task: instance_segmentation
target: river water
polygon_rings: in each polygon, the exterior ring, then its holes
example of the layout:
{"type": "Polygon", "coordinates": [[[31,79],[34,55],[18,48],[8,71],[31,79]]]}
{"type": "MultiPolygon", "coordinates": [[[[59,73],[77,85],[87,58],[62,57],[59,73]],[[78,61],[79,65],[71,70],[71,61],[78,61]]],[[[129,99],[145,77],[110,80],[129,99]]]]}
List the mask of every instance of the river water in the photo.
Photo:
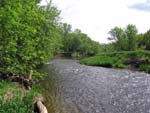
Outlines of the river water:
{"type": "Polygon", "coordinates": [[[52,61],[43,68],[44,71],[48,72],[49,76],[40,84],[43,89],[43,93],[46,99],[46,105],[48,109],[49,113],[150,113],[150,74],[140,72],[125,70],[105,68],[101,67],[87,66],[79,64],[78,61],[70,60],[58,60],[60,59],[52,61]]]}

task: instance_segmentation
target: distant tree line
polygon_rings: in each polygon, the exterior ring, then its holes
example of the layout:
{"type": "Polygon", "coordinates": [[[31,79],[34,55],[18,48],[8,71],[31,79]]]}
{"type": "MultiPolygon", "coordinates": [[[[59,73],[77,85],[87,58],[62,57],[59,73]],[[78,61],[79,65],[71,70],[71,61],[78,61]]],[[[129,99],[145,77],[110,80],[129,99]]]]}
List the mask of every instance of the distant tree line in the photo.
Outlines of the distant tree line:
{"type": "Polygon", "coordinates": [[[62,32],[62,41],[63,45],[62,47],[62,51],[68,52],[77,53],[82,56],[87,56],[96,55],[99,51],[100,44],[98,42],[91,40],[89,36],[86,34],[81,32],[81,30],[77,29],[76,28],[73,32],[71,28],[71,27],[72,26],[66,23],[61,23],[60,25],[62,32]]]}
{"type": "Polygon", "coordinates": [[[150,31],[149,29],[146,33],[140,34],[138,34],[138,31],[135,25],[130,24],[125,28],[116,27],[110,30],[109,33],[111,36],[111,37],[107,38],[113,42],[107,45],[111,47],[109,48],[112,48],[112,45],[115,51],[121,51],[126,50],[124,51],[140,50],[150,50],[150,31]]]}
{"type": "Polygon", "coordinates": [[[150,73],[150,30],[147,31],[147,32],[140,34],[139,34],[137,29],[135,25],[130,24],[123,28],[119,27],[115,27],[109,31],[110,37],[108,38],[110,41],[110,43],[106,44],[101,44],[99,54],[96,55],[96,56],[89,58],[87,58],[80,60],[80,63],[87,65],[91,65],[107,67],[112,68],[124,68],[137,70],[146,72],[150,73]]]}

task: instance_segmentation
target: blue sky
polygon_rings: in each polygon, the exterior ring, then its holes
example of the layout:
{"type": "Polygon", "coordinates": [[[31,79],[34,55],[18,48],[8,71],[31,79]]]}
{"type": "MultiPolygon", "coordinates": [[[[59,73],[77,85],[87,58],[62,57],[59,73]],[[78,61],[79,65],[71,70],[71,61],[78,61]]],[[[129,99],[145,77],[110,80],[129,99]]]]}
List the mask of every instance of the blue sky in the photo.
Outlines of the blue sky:
{"type": "MultiPolygon", "coordinates": [[[[77,28],[81,29],[84,33],[88,34],[92,39],[101,43],[107,43],[107,37],[109,37],[108,32],[113,28],[116,26],[122,27],[126,27],[126,25],[131,24],[132,24],[136,25],[139,31],[139,33],[146,32],[150,27],[149,21],[150,19],[150,0],[52,0],[53,4],[58,7],[61,11],[61,13],[62,21],[72,25],[73,29],[77,28]]],[[[45,4],[44,0],[43,0],[42,4],[45,4]]]]}
{"type": "Polygon", "coordinates": [[[148,0],[142,3],[136,3],[130,6],[129,7],[129,8],[134,9],[141,11],[143,11],[150,12],[150,0],[148,0]]]}

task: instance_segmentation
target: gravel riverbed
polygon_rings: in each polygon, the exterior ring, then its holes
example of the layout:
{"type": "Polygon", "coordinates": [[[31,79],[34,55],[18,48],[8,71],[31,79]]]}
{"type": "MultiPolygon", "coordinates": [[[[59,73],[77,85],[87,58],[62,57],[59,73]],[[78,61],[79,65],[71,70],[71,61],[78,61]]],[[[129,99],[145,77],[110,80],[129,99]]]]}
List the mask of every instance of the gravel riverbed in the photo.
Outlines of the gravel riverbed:
{"type": "Polygon", "coordinates": [[[48,64],[53,66],[58,77],[59,85],[59,89],[63,98],[65,104],[66,110],[67,108],[70,113],[150,113],[150,74],[128,70],[118,69],[105,68],[101,67],[87,66],[79,64],[78,61],[70,60],[54,60],[48,64]]]}

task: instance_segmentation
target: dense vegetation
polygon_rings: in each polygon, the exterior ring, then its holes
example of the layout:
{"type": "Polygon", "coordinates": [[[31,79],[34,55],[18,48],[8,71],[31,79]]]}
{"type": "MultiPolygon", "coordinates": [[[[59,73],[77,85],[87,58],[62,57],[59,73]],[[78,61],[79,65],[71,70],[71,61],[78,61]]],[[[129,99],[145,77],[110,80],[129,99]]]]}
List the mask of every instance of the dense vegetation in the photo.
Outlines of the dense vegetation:
{"type": "Polygon", "coordinates": [[[111,43],[105,45],[101,45],[101,53],[100,53],[94,57],[89,58],[85,59],[82,59],[80,62],[83,64],[91,65],[108,67],[121,68],[132,68],[137,69],[141,71],[150,72],[150,47],[149,49],[150,41],[150,33],[149,29],[146,33],[140,34],[138,34],[138,31],[135,25],[128,24],[126,28],[124,28],[116,27],[110,30],[109,34],[112,36],[107,39],[111,40],[111,43]]]}
{"type": "Polygon", "coordinates": [[[73,32],[71,29],[71,25],[70,25],[66,23],[63,23],[60,25],[62,29],[62,41],[63,45],[62,50],[64,52],[71,52],[73,57],[78,57],[79,55],[79,57],[95,55],[99,52],[100,48],[100,44],[99,43],[92,40],[90,38],[87,34],[81,32],[81,30],[77,29],[76,28],[73,32]]]}
{"type": "Polygon", "coordinates": [[[46,7],[41,7],[37,5],[38,1],[36,0],[30,0],[26,1],[20,0],[9,0],[7,1],[1,0],[0,11],[1,11],[0,18],[0,50],[0,72],[4,74],[8,74],[11,73],[19,75],[29,75],[32,70],[33,76],[35,73],[35,69],[40,65],[44,63],[51,58],[52,54],[59,48],[59,35],[56,33],[60,31],[57,27],[57,17],[59,13],[59,11],[54,7],[50,4],[46,7]]]}
{"type": "Polygon", "coordinates": [[[100,54],[94,57],[89,58],[81,60],[80,62],[83,64],[98,66],[110,67],[119,68],[134,68],[138,69],[142,71],[150,72],[149,64],[150,62],[150,52],[148,51],[122,51],[120,52],[113,52],[100,54]]]}
{"type": "Polygon", "coordinates": [[[149,29],[146,33],[140,34],[138,34],[138,31],[135,25],[130,24],[125,28],[116,27],[110,30],[109,33],[111,37],[107,38],[113,42],[107,45],[112,46],[113,46],[113,51],[123,51],[123,50],[127,51],[142,50],[150,50],[150,31],[149,29]]]}
{"type": "MultiPolygon", "coordinates": [[[[31,85],[33,83],[33,79],[37,79],[42,77],[46,74],[42,74],[37,71],[41,65],[45,63],[57,53],[62,45],[61,38],[61,30],[59,24],[59,15],[60,11],[50,3],[46,6],[40,6],[39,4],[40,0],[0,0],[0,58],[0,79],[10,80],[13,81],[18,82],[28,87],[27,85],[31,85]]],[[[29,91],[24,90],[23,88],[19,88],[14,83],[4,81],[0,81],[0,113],[31,113],[33,110],[33,100],[39,93],[33,88],[29,91]]]]}
{"type": "Polygon", "coordinates": [[[36,96],[42,96],[38,93],[37,88],[31,88],[33,89],[29,92],[24,89],[23,89],[19,86],[16,84],[9,81],[2,81],[1,79],[0,84],[0,113],[33,113],[33,107],[34,109],[33,103],[35,95],[36,96]]]}

